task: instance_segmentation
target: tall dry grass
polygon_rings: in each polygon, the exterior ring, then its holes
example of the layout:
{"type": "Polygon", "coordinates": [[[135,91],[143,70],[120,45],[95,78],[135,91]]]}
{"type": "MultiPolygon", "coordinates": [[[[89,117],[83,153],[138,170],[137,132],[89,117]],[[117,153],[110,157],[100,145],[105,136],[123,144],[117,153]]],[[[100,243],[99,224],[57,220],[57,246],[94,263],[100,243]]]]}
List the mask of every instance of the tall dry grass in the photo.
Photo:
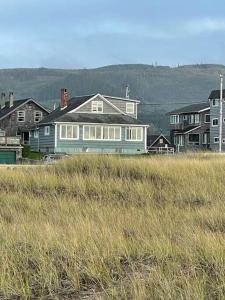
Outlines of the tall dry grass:
{"type": "Polygon", "coordinates": [[[55,166],[31,168],[0,169],[0,299],[164,299],[225,299],[225,156],[192,154],[186,156],[125,158],[108,156],[79,156],[61,162],[55,166]]]}

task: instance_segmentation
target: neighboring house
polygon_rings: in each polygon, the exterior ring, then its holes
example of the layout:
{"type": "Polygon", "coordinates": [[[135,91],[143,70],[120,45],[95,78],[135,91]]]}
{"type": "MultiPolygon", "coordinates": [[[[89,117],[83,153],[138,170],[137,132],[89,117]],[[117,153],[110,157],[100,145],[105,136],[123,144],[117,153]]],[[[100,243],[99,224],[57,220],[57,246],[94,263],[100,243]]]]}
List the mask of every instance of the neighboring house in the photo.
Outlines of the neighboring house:
{"type": "MultiPolygon", "coordinates": [[[[210,114],[211,118],[210,127],[210,148],[215,151],[219,151],[219,129],[220,101],[220,90],[213,90],[210,95],[209,97],[210,107],[210,114]]],[[[225,151],[225,101],[224,103],[225,97],[225,90],[223,90],[223,112],[222,110],[223,116],[222,136],[222,151],[225,151]]]]}
{"type": "Polygon", "coordinates": [[[177,151],[181,151],[202,149],[206,149],[210,147],[210,106],[209,102],[204,102],[202,103],[193,104],[173,111],[169,113],[170,117],[170,129],[171,141],[175,146],[177,151]]]}
{"type": "Polygon", "coordinates": [[[170,141],[170,137],[164,136],[162,133],[158,135],[148,135],[147,138],[147,144],[148,152],[151,153],[174,153],[174,148],[170,141]]]}
{"type": "Polygon", "coordinates": [[[31,132],[30,145],[34,151],[61,153],[66,153],[70,154],[82,152],[119,153],[136,154],[147,152],[147,125],[142,124],[137,118],[137,107],[139,101],[130,99],[107,96],[100,95],[100,94],[76,97],[72,98],[68,101],[68,93],[64,88],[61,92],[61,103],[60,107],[53,111],[36,126],[31,132]]]}
{"type": "Polygon", "coordinates": [[[10,92],[8,101],[5,101],[5,95],[3,92],[1,95],[0,124],[0,128],[4,130],[7,137],[20,136],[21,138],[21,143],[25,144],[29,143],[29,132],[31,128],[49,114],[49,110],[31,98],[24,99],[20,100],[14,100],[14,95],[10,92]]]}

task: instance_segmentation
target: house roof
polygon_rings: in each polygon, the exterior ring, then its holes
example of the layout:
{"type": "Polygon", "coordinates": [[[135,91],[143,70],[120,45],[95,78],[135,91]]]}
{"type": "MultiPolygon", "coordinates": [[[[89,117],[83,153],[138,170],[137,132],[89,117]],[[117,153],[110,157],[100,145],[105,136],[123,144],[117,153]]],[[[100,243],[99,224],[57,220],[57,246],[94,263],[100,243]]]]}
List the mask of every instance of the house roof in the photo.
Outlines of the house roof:
{"type": "Polygon", "coordinates": [[[115,114],[105,114],[83,113],[75,113],[71,112],[98,94],[91,95],[74,97],[69,100],[66,108],[62,109],[59,107],[48,115],[39,123],[39,125],[44,124],[48,124],[56,122],[69,122],[90,123],[95,123],[118,124],[143,124],[143,123],[127,115],[121,113],[115,114]]]}
{"type": "MultiPolygon", "coordinates": [[[[214,90],[210,93],[209,98],[210,99],[220,99],[220,90],[214,90]]],[[[225,88],[223,91],[223,98],[225,98],[225,88]]]]}
{"type": "Polygon", "coordinates": [[[168,136],[164,136],[163,134],[159,134],[157,135],[148,135],[147,138],[147,145],[150,146],[154,144],[158,139],[162,137],[163,138],[167,140],[167,143],[168,141],[170,145],[171,144],[170,141],[170,137],[168,136]]]}
{"type": "Polygon", "coordinates": [[[190,105],[174,110],[168,113],[171,114],[179,114],[192,113],[196,113],[200,112],[204,110],[210,109],[210,104],[207,102],[201,102],[203,103],[198,103],[190,105]]]}
{"type": "Polygon", "coordinates": [[[40,107],[47,112],[49,112],[49,110],[34,100],[35,99],[29,98],[25,98],[27,99],[15,100],[14,99],[13,106],[10,107],[9,105],[9,101],[5,103],[5,105],[4,107],[0,109],[0,120],[4,119],[4,118],[10,114],[18,108],[28,102],[32,101],[40,107]]]}
{"type": "MultiPolygon", "coordinates": [[[[114,124],[143,125],[143,123],[142,122],[127,115],[117,114],[103,114],[83,113],[66,113],[66,114],[58,116],[58,117],[54,119],[54,122],[63,122],[68,123],[66,122],[82,123],[86,123],[105,124],[114,124]]],[[[48,123],[43,121],[38,124],[45,124],[48,123]]]]}

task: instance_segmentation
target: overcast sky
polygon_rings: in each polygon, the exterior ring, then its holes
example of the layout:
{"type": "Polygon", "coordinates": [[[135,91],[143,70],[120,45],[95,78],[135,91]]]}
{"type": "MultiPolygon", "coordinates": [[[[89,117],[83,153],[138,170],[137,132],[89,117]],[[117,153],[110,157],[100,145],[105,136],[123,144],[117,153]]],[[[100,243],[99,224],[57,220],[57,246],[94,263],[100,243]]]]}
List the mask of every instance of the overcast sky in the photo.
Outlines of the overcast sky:
{"type": "Polygon", "coordinates": [[[174,66],[178,64],[211,63],[225,64],[225,0],[219,0],[78,0],[0,0],[1,15],[0,20],[0,68],[31,67],[89,68],[112,64],[139,63],[150,64],[155,63],[174,66]]]}

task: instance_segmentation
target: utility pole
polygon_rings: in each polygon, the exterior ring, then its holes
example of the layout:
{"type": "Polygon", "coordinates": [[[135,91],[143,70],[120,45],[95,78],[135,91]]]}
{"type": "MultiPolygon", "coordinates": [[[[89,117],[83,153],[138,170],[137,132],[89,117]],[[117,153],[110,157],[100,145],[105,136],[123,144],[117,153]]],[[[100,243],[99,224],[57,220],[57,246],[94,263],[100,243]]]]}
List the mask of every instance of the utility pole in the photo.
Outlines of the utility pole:
{"type": "Polygon", "coordinates": [[[220,74],[220,109],[219,118],[220,116],[219,125],[219,151],[221,154],[222,150],[222,135],[223,119],[223,76],[224,75],[220,74]]]}

